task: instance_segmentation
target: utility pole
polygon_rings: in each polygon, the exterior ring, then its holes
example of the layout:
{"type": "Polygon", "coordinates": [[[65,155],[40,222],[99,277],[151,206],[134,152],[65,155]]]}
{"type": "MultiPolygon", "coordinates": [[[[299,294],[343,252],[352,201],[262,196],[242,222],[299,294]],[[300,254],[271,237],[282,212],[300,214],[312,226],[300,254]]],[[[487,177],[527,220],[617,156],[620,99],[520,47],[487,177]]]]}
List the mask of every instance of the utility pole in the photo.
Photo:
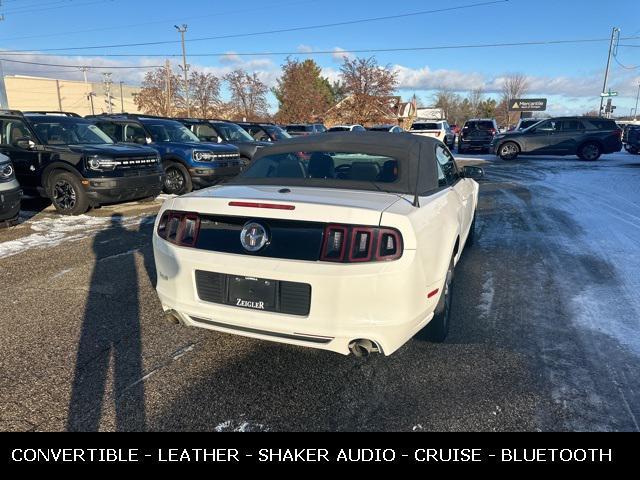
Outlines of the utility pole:
{"type": "Polygon", "coordinates": [[[62,106],[62,100],[60,90],[60,85],[59,80],[55,79],[57,95],[59,111],[61,112],[63,111],[62,106]]]}
{"type": "Polygon", "coordinates": [[[190,117],[190,107],[188,85],[188,71],[189,67],[186,60],[185,35],[188,25],[184,24],[181,26],[174,25],[175,28],[180,32],[181,36],[182,49],[183,63],[182,67],[184,75],[184,87],[185,101],[187,113],[187,117],[190,117]]]}
{"type": "Polygon", "coordinates": [[[638,91],[636,99],[634,114],[634,122],[637,118],[638,114],[638,108],[640,96],[640,80],[638,86],[638,91]]]}
{"type": "MultiPolygon", "coordinates": [[[[612,31],[609,48],[607,64],[606,65],[603,87],[602,92],[603,95],[607,93],[607,85],[611,59],[613,48],[615,42],[616,36],[619,32],[619,29],[615,26],[612,31]]],[[[601,116],[603,116],[604,100],[604,96],[601,96],[599,114],[601,116]]]]}
{"type": "Polygon", "coordinates": [[[111,78],[112,72],[104,72],[103,75],[103,81],[105,96],[105,102],[107,105],[109,114],[113,114],[113,107],[111,91],[111,87],[113,82],[111,78]]]}
{"type": "Polygon", "coordinates": [[[95,113],[94,109],[93,100],[94,93],[90,87],[88,81],[87,74],[89,67],[85,66],[81,66],[81,70],[83,74],[85,86],[85,95],[88,102],[89,102],[89,106],[91,110],[91,114],[94,115],[95,113]]]}
{"type": "Polygon", "coordinates": [[[121,113],[125,113],[124,107],[123,94],[123,81],[120,81],[119,83],[120,87],[120,91],[121,109],[121,113]]]}

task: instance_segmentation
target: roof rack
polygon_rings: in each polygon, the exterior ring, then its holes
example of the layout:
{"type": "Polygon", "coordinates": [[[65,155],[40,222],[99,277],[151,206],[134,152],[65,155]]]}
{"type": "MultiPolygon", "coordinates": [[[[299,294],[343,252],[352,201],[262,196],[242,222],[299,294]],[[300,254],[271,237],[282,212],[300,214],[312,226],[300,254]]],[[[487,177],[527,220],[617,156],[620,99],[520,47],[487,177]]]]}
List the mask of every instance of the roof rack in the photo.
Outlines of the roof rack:
{"type": "Polygon", "coordinates": [[[57,111],[24,111],[23,114],[26,115],[41,115],[62,116],[78,118],[82,118],[80,115],[73,112],[57,111]]]}
{"type": "Polygon", "coordinates": [[[22,111],[18,110],[7,109],[3,109],[1,110],[0,111],[0,115],[9,115],[20,116],[24,116],[22,111]]]}

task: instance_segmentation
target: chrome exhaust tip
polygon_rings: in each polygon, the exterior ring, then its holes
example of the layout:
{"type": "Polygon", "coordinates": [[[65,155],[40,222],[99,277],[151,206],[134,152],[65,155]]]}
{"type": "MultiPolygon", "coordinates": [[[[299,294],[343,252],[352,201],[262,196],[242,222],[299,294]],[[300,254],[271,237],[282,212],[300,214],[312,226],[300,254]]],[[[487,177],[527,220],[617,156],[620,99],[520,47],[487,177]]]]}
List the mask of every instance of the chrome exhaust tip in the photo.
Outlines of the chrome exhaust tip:
{"type": "Polygon", "coordinates": [[[180,324],[180,325],[184,324],[179,314],[174,310],[171,309],[164,312],[164,316],[166,320],[174,324],[180,324]]]}
{"type": "Polygon", "coordinates": [[[376,343],[370,340],[366,339],[357,339],[350,342],[348,347],[350,351],[353,355],[357,357],[362,358],[368,357],[372,353],[376,353],[380,352],[380,350],[376,343]]]}

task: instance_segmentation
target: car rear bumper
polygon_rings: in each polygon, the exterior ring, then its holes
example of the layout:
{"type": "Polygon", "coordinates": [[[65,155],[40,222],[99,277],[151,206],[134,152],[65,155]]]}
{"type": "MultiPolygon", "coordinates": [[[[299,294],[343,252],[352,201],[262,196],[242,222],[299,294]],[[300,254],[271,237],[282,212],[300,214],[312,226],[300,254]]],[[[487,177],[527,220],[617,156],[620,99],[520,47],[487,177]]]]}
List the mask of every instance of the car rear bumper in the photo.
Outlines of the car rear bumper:
{"type": "Polygon", "coordinates": [[[144,198],[157,196],[162,190],[164,182],[164,174],[159,171],[153,172],[155,173],[136,176],[101,178],[88,178],[87,193],[92,206],[104,204],[129,201],[144,198]]]}
{"type": "Polygon", "coordinates": [[[189,168],[189,173],[191,177],[193,185],[199,188],[209,187],[217,184],[226,179],[232,178],[236,176],[241,172],[241,165],[235,165],[233,166],[211,168],[203,167],[195,167],[189,168]]]}
{"type": "Polygon", "coordinates": [[[18,215],[20,210],[22,191],[19,187],[15,187],[8,190],[0,190],[0,222],[13,221],[18,215]]]}
{"type": "Polygon", "coordinates": [[[459,137],[458,144],[459,148],[470,149],[489,149],[492,143],[492,139],[474,139],[470,140],[459,137]]]}
{"type": "Polygon", "coordinates": [[[389,355],[395,351],[431,320],[439,296],[427,297],[426,292],[442,286],[425,286],[425,280],[414,250],[406,250],[401,258],[395,261],[363,264],[338,264],[225,254],[175,246],[153,235],[154,254],[158,276],[157,291],[164,310],[171,311],[186,325],[232,333],[255,338],[329,350],[343,354],[349,354],[348,344],[354,339],[367,339],[376,343],[384,354],[389,355]],[[294,315],[246,308],[204,301],[199,297],[196,281],[196,269],[232,275],[308,284],[312,288],[308,315],[294,315]]]}

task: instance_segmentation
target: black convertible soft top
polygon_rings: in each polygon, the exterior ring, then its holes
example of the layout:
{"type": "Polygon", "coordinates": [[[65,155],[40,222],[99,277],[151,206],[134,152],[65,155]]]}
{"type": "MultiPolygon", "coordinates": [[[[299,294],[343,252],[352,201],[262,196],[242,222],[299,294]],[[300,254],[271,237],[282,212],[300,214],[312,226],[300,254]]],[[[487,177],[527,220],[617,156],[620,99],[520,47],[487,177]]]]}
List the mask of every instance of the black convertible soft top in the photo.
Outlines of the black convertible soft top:
{"type": "Polygon", "coordinates": [[[434,138],[415,135],[407,133],[391,134],[387,132],[368,132],[334,132],[300,137],[279,141],[256,152],[254,162],[266,156],[288,153],[321,151],[325,152],[356,153],[387,156],[396,159],[399,165],[397,180],[392,183],[303,178],[253,178],[242,174],[228,182],[232,184],[251,185],[272,185],[317,187],[368,190],[379,190],[402,194],[419,195],[438,189],[438,176],[435,153],[435,148],[440,142],[434,138]]]}

